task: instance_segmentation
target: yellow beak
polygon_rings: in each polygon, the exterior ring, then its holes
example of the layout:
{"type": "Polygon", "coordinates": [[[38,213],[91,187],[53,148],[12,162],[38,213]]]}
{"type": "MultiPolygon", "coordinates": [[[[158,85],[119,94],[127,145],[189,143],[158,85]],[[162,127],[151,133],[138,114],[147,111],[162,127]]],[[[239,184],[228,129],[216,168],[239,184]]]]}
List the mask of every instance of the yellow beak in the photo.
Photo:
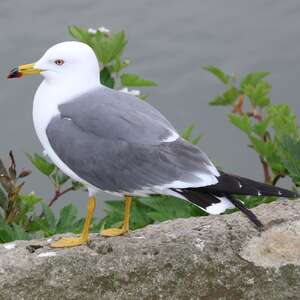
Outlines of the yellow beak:
{"type": "Polygon", "coordinates": [[[31,64],[20,65],[19,67],[12,69],[9,73],[7,77],[8,79],[15,78],[19,78],[23,76],[37,74],[39,74],[44,71],[35,67],[35,63],[33,63],[31,64]]]}

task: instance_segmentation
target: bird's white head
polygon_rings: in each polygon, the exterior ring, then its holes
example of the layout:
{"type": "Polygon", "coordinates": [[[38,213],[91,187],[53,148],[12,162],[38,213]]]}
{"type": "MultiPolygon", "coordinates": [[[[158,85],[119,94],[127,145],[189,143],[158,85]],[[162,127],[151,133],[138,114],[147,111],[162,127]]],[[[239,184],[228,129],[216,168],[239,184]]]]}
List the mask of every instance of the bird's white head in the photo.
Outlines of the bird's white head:
{"type": "Polygon", "coordinates": [[[97,58],[93,50],[87,45],[83,43],[74,41],[70,41],[68,42],[63,42],[55,45],[48,49],[42,57],[36,62],[32,64],[22,65],[12,70],[8,77],[13,78],[20,77],[24,75],[41,74],[46,80],[56,84],[61,83],[65,84],[69,83],[73,85],[83,81],[91,83],[99,84],[99,66],[97,58]]]}

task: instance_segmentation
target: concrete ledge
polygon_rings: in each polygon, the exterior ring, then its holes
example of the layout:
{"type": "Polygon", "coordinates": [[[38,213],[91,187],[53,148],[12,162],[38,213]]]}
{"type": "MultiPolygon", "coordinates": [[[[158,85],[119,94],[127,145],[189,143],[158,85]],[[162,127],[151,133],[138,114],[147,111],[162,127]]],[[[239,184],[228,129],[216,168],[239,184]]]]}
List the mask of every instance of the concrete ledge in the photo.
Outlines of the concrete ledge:
{"type": "Polygon", "coordinates": [[[49,248],[47,240],[18,241],[14,243],[0,245],[0,299],[155,299],[298,299],[300,291],[300,201],[280,200],[272,204],[259,206],[254,210],[266,226],[265,232],[258,232],[240,212],[229,215],[175,220],[149,226],[144,229],[132,232],[126,236],[113,238],[104,238],[93,234],[88,245],[75,248],[56,250],[49,248]]]}

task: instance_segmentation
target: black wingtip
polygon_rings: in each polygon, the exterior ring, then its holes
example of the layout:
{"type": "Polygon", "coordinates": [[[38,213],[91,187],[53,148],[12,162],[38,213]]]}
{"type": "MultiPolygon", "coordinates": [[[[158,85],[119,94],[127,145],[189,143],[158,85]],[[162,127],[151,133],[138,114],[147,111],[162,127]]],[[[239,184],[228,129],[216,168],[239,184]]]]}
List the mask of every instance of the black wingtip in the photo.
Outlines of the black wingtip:
{"type": "Polygon", "coordinates": [[[264,225],[263,224],[254,213],[245,206],[241,201],[236,199],[231,195],[227,195],[226,197],[233,203],[235,207],[236,207],[246,215],[250,221],[251,221],[255,224],[257,229],[260,231],[261,231],[264,229],[264,225]]]}

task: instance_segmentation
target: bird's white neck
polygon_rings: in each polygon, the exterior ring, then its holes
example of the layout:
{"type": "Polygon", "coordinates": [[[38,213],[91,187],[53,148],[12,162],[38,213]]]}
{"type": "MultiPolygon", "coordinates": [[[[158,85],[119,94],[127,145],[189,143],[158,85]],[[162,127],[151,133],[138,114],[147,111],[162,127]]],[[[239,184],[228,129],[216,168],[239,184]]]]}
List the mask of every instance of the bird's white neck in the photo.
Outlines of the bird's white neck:
{"type": "Polygon", "coordinates": [[[34,102],[38,101],[39,102],[43,102],[43,108],[49,104],[53,104],[58,105],[68,101],[73,98],[88,91],[101,86],[98,78],[93,80],[90,77],[87,81],[82,77],[78,79],[74,78],[73,80],[56,80],[44,79],[37,90],[34,98],[34,102]]]}

